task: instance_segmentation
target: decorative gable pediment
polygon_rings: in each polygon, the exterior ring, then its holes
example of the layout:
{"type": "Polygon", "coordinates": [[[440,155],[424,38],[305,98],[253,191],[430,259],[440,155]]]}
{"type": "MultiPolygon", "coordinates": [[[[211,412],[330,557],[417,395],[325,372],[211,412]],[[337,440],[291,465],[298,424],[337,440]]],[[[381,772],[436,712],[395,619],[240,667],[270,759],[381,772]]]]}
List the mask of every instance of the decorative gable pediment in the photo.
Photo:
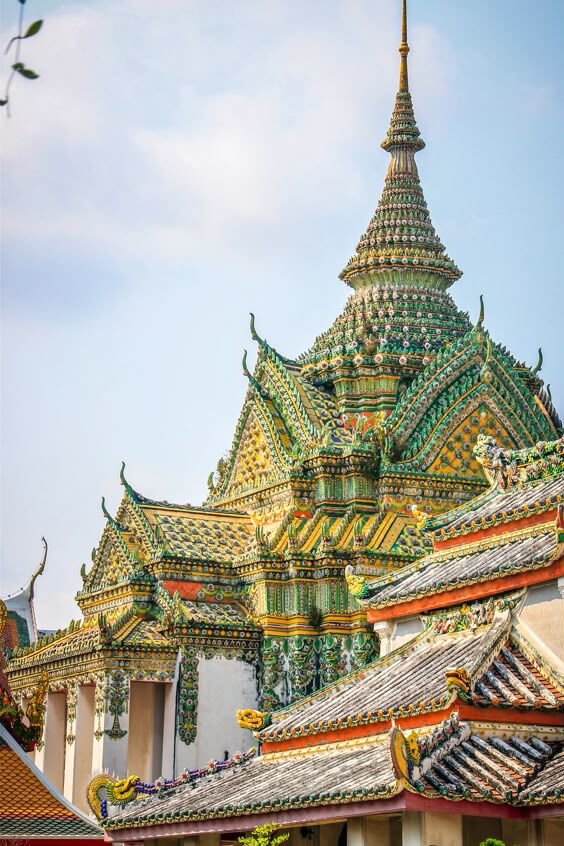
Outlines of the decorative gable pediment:
{"type": "Polygon", "coordinates": [[[228,460],[219,462],[216,478],[210,477],[208,484],[210,488],[210,503],[219,503],[268,486],[283,479],[293,467],[292,444],[288,431],[275,409],[269,407],[268,398],[260,397],[255,388],[250,388],[237,427],[228,460]]]}
{"type": "Polygon", "coordinates": [[[523,380],[516,366],[500,348],[491,344],[489,337],[474,330],[463,339],[447,348],[419,376],[400,401],[387,421],[391,457],[405,470],[464,476],[482,479],[482,472],[471,451],[479,432],[490,434],[509,448],[522,446],[555,436],[554,426],[540,408],[534,393],[523,380]]]}

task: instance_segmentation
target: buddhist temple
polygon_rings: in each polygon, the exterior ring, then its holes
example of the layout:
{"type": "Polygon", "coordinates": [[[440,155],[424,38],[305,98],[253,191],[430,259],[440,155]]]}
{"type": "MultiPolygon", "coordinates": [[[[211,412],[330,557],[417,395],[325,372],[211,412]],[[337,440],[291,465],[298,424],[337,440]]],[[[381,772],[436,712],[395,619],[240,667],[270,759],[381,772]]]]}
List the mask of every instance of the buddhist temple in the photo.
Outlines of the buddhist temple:
{"type": "Polygon", "coordinates": [[[289,358],[268,343],[252,314],[249,329],[258,354],[252,373],[243,354],[243,372],[248,388],[227,458],[220,460],[208,479],[209,498],[200,506],[169,503],[138,493],[122,465],[123,498],[115,515],[101,501],[106,523],[76,599],[82,616],[57,632],[13,648],[7,670],[16,701],[26,703],[43,673],[49,678],[45,726],[34,761],[70,800],[93,811],[114,843],[203,837],[215,845],[268,820],[291,828],[291,846],[345,846],[423,846],[478,846],[481,835],[506,837],[509,843],[556,846],[562,829],[564,675],[562,633],[564,446],[561,423],[540,376],[542,356],[534,367],[518,361],[488,332],[483,299],[474,321],[458,309],[449,290],[462,276],[433,227],[418,175],[416,154],[424,148],[409,89],[406,0],[402,2],[399,86],[383,147],[390,157],[381,198],[340,278],[352,290],[341,314],[307,351],[289,358]]]}

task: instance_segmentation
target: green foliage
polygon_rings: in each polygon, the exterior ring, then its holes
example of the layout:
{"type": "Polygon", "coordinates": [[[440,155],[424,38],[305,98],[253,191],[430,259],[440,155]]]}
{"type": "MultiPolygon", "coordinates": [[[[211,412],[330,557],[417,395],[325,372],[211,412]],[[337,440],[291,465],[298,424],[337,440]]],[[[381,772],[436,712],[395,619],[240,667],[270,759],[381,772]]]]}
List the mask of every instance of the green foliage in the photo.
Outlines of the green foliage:
{"type": "Polygon", "coordinates": [[[36,35],[41,29],[43,25],[43,19],[38,19],[31,23],[24,32],[23,29],[23,17],[24,7],[26,0],[18,0],[20,7],[18,23],[18,33],[8,43],[5,52],[7,54],[14,43],[16,45],[15,52],[15,60],[12,64],[6,85],[4,97],[0,99],[0,107],[6,106],[8,117],[10,114],[10,89],[15,76],[18,75],[29,80],[34,80],[38,78],[39,74],[27,67],[20,60],[20,48],[22,42],[36,35]]]}
{"type": "Polygon", "coordinates": [[[238,842],[244,846],[278,846],[288,840],[290,836],[288,832],[279,834],[274,833],[279,830],[279,826],[271,823],[256,827],[248,835],[239,837],[238,842]]]}
{"type": "Polygon", "coordinates": [[[488,837],[478,845],[481,846],[505,846],[504,841],[492,837],[488,837]]]}

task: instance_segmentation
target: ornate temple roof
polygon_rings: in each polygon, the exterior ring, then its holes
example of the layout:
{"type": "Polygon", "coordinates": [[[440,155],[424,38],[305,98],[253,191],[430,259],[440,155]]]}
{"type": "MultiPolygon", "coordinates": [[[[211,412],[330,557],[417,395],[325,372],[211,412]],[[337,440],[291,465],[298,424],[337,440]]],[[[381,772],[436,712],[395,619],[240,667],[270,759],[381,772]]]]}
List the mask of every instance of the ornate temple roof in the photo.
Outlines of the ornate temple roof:
{"type": "Polygon", "coordinates": [[[26,646],[37,639],[38,634],[34,606],[34,599],[35,583],[37,579],[44,571],[47,558],[48,546],[46,540],[42,538],[44,549],[42,560],[25,585],[20,590],[2,598],[8,613],[3,634],[4,640],[4,648],[8,653],[16,647],[21,646],[26,646]]]}
{"type": "Polygon", "coordinates": [[[564,782],[560,770],[564,754],[564,743],[556,738],[546,738],[538,728],[517,729],[510,735],[479,723],[462,721],[457,711],[453,712],[431,731],[413,732],[408,739],[399,727],[373,737],[264,754],[254,758],[247,757],[221,771],[212,765],[207,773],[182,776],[169,785],[161,784],[158,790],[140,784],[138,794],[123,808],[111,808],[111,814],[101,821],[109,832],[140,830],[147,826],[187,823],[209,819],[227,818],[227,825],[246,816],[325,806],[327,819],[345,814],[352,805],[356,814],[364,812],[360,803],[370,803],[371,813],[378,812],[375,802],[397,798],[395,803],[386,805],[389,811],[410,807],[404,793],[418,793],[429,799],[442,798],[522,806],[561,802],[564,795],[564,782]]]}
{"type": "Polygon", "coordinates": [[[221,562],[232,561],[234,557],[243,552],[251,537],[252,524],[247,515],[217,512],[205,509],[158,505],[160,506],[142,504],[141,507],[149,523],[162,543],[167,553],[176,558],[210,560],[221,562]]]}
{"type": "Polygon", "coordinates": [[[465,701],[474,705],[555,711],[564,709],[564,678],[561,670],[548,669],[559,660],[552,656],[545,659],[517,628],[512,626],[509,608],[505,601],[491,602],[486,605],[466,606],[430,616],[422,633],[404,645],[366,667],[324,688],[315,694],[273,714],[269,725],[259,733],[261,740],[266,743],[294,737],[312,736],[348,727],[387,724],[392,718],[399,719],[443,710],[451,700],[452,684],[449,674],[451,667],[463,668],[466,680],[465,701]]]}
{"type": "Polygon", "coordinates": [[[484,583],[484,591],[492,589],[492,580],[543,569],[564,558],[564,521],[561,509],[564,501],[564,439],[539,444],[527,450],[503,450],[490,438],[480,438],[474,451],[489,475],[490,488],[471,503],[435,517],[421,516],[420,526],[434,541],[434,552],[391,575],[366,581],[357,599],[373,608],[382,608],[462,587],[484,583]]]}
{"type": "Polygon", "coordinates": [[[0,722],[0,767],[2,785],[0,791],[0,839],[7,838],[11,842],[18,840],[27,842],[28,838],[42,843],[44,838],[54,842],[79,840],[81,844],[100,843],[104,836],[102,829],[65,798],[35,765],[0,722]]]}

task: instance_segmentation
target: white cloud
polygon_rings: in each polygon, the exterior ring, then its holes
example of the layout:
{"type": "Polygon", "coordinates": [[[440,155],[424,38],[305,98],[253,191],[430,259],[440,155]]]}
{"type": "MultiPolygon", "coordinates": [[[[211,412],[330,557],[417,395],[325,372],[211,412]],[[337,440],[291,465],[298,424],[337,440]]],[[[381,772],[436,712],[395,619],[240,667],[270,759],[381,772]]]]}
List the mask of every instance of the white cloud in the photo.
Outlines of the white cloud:
{"type": "MultiPolygon", "coordinates": [[[[348,201],[359,187],[349,145],[375,143],[376,116],[390,109],[398,62],[389,47],[395,40],[393,2],[335,2],[331,12],[343,21],[343,32],[323,26],[323,3],[315,14],[298,3],[271,3],[267,14],[260,2],[233,5],[229,22],[217,17],[226,7],[220,3],[141,3],[137,0],[64,8],[50,15],[34,47],[33,60],[43,73],[38,83],[18,85],[4,154],[7,171],[4,222],[6,235],[93,244],[114,254],[170,260],[171,255],[205,260],[205,252],[217,249],[219,239],[241,252],[272,249],[266,238],[252,244],[252,226],[259,223],[264,232],[292,218],[294,222],[348,201]]],[[[414,34],[431,88],[445,85],[444,46],[434,31],[425,26],[414,34]]],[[[430,93],[420,81],[424,101],[430,93]]]]}

